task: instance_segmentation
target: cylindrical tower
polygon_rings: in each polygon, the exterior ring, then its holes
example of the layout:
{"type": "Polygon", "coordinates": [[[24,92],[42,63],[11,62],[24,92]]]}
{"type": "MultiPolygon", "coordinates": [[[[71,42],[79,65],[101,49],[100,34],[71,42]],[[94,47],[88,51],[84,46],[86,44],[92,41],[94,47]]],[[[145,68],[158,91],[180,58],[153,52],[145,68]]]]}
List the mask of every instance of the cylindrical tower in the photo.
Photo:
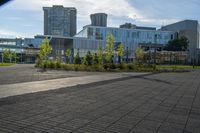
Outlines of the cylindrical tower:
{"type": "Polygon", "coordinates": [[[94,13],[96,14],[92,14],[90,15],[91,21],[91,26],[96,26],[107,27],[107,14],[103,13],[94,13]]]}

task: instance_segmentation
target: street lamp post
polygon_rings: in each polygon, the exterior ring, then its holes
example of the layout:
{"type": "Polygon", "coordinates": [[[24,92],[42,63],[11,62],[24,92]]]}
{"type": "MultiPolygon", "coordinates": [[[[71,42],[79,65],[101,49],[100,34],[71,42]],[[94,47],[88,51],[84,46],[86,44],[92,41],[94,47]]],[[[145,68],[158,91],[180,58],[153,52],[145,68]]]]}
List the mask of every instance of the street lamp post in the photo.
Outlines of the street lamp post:
{"type": "Polygon", "coordinates": [[[128,46],[127,48],[127,52],[126,53],[127,59],[126,60],[128,64],[128,53],[129,55],[128,50],[128,46]]]}
{"type": "Polygon", "coordinates": [[[4,59],[3,49],[2,47],[2,64],[4,59]]]}
{"type": "Polygon", "coordinates": [[[23,60],[22,59],[22,44],[21,47],[21,64],[23,60]]]}

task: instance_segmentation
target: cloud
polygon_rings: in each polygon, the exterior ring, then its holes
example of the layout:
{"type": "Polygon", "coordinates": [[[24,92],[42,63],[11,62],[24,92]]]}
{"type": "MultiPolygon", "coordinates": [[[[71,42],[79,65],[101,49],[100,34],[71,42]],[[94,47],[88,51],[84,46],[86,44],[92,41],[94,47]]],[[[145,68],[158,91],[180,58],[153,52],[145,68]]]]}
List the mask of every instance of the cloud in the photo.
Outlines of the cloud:
{"type": "Polygon", "coordinates": [[[116,1],[110,0],[103,0],[96,2],[98,1],[92,0],[35,0],[27,2],[27,0],[16,0],[7,5],[10,8],[14,8],[14,9],[26,12],[27,11],[38,12],[39,17],[40,19],[44,18],[42,16],[43,14],[42,7],[47,6],[58,5],[62,5],[66,7],[76,7],[77,9],[78,25],[78,29],[82,28],[82,26],[89,24],[90,24],[90,19],[89,15],[93,13],[101,12],[105,12],[106,13],[110,16],[114,16],[119,18],[124,17],[129,18],[130,16],[134,16],[136,15],[141,18],[143,18],[143,17],[139,11],[129,4],[127,0],[114,0],[116,1]]]}
{"type": "Polygon", "coordinates": [[[11,17],[4,18],[8,20],[8,21],[11,20],[12,21],[13,20],[17,21],[15,20],[21,20],[21,17],[9,16],[11,17]]]}
{"type": "Polygon", "coordinates": [[[14,31],[10,31],[5,29],[0,29],[0,36],[3,37],[21,37],[24,36],[14,31]]]}
{"type": "Polygon", "coordinates": [[[9,22],[9,26],[13,27],[12,31],[19,31],[23,34],[25,33],[29,33],[29,29],[33,29],[31,34],[43,33],[43,12],[42,7],[47,6],[45,7],[50,7],[53,5],[62,5],[66,7],[77,7],[77,23],[78,23],[77,27],[78,31],[77,32],[81,30],[84,25],[90,24],[90,16],[88,15],[99,12],[103,12],[108,14],[108,26],[117,27],[122,24],[128,22],[143,26],[154,26],[158,28],[162,25],[173,23],[183,19],[200,19],[200,15],[197,10],[200,8],[200,4],[199,0],[190,0],[192,1],[182,0],[181,2],[177,0],[167,0],[169,1],[161,0],[101,0],[98,1],[94,0],[29,0],[31,1],[23,0],[13,0],[4,6],[0,10],[0,15],[6,18],[3,25],[3,19],[0,23],[1,27],[6,27],[8,20],[9,22]],[[18,25],[18,27],[15,26],[18,25]]]}

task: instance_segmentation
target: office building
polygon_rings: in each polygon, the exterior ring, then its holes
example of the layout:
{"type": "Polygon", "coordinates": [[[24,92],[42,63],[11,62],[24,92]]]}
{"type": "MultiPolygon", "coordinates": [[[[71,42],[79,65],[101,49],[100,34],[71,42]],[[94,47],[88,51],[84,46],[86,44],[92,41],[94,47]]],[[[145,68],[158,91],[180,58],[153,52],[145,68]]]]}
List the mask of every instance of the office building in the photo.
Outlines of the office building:
{"type": "Polygon", "coordinates": [[[34,63],[38,54],[39,50],[39,44],[40,46],[44,38],[38,38],[36,35],[35,38],[10,38],[12,37],[7,38],[3,37],[4,38],[0,38],[0,62],[5,61],[4,59],[5,59],[2,53],[3,53],[3,51],[7,49],[7,50],[11,50],[12,52],[16,53],[17,57],[18,57],[16,61],[18,62],[33,63],[34,63]]]}
{"type": "Polygon", "coordinates": [[[181,21],[173,24],[167,25],[162,27],[161,30],[166,31],[172,31],[177,32],[177,36],[179,37],[184,36],[189,40],[189,45],[188,49],[189,53],[189,59],[187,59],[191,62],[195,62],[197,63],[199,59],[198,58],[198,50],[200,47],[200,40],[199,25],[197,20],[183,20],[185,21],[181,21]]]}
{"type": "Polygon", "coordinates": [[[43,7],[44,15],[44,35],[49,35],[60,36],[71,37],[75,35],[76,34],[77,22],[77,13],[76,8],[72,7],[68,7],[58,6],[54,5],[53,7],[43,7]]]}
{"type": "MultiPolygon", "coordinates": [[[[171,40],[175,39],[175,32],[171,31],[161,31],[155,30],[131,29],[119,28],[107,27],[89,26],[85,26],[82,31],[81,31],[76,35],[73,38],[73,45],[74,53],[76,54],[79,49],[80,56],[84,56],[87,52],[89,49],[91,52],[95,52],[100,45],[103,48],[105,48],[106,42],[106,38],[108,34],[108,33],[112,33],[114,35],[115,39],[115,49],[121,43],[123,43],[125,47],[125,50],[128,51],[128,56],[129,60],[133,60],[135,57],[135,51],[138,46],[143,45],[150,45],[148,44],[154,45],[152,44],[160,45],[161,47],[165,45],[171,40]]],[[[123,57],[126,58],[128,57],[123,57]]]]}

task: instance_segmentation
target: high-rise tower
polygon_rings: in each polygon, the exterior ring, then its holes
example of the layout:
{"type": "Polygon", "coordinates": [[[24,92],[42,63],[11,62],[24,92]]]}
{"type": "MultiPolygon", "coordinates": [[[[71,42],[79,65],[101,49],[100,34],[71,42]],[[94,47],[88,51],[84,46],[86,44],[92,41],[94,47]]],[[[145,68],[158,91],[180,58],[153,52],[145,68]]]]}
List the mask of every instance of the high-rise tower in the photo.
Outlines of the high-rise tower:
{"type": "Polygon", "coordinates": [[[59,5],[55,5],[52,7],[43,7],[44,13],[44,35],[55,35],[60,36],[71,37],[75,35],[76,34],[77,24],[77,13],[76,8],[72,7],[64,7],[59,5]]]}

